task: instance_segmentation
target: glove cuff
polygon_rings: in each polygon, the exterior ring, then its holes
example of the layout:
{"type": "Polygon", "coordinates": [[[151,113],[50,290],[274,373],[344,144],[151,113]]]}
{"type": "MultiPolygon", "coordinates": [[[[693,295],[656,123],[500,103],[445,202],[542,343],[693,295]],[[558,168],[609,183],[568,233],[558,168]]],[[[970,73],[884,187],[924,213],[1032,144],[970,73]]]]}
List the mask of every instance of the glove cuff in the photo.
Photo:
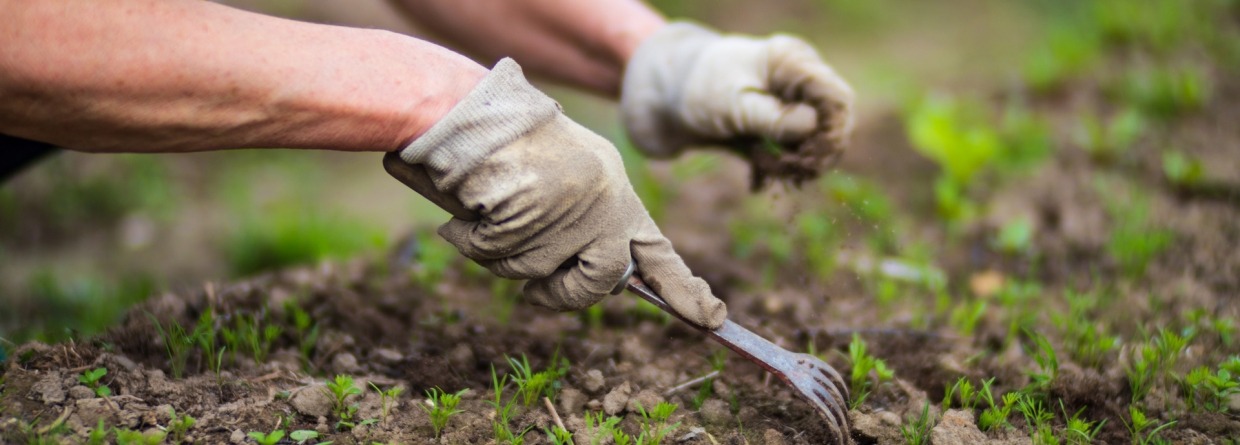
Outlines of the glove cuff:
{"type": "Polygon", "coordinates": [[[411,164],[424,164],[441,190],[451,189],[459,183],[467,172],[496,150],[510,144],[531,131],[553,120],[562,110],[557,102],[528,83],[519,65],[512,58],[504,58],[457,104],[435,125],[400,151],[401,160],[411,164]]]}
{"type": "Polygon", "coordinates": [[[625,69],[620,102],[623,123],[633,144],[648,156],[664,158],[675,156],[687,145],[695,141],[685,139],[686,132],[678,130],[681,125],[672,109],[681,101],[687,75],[702,53],[703,48],[723,36],[704,26],[689,21],[673,21],[657,31],[644,41],[634,53],[625,69]]]}

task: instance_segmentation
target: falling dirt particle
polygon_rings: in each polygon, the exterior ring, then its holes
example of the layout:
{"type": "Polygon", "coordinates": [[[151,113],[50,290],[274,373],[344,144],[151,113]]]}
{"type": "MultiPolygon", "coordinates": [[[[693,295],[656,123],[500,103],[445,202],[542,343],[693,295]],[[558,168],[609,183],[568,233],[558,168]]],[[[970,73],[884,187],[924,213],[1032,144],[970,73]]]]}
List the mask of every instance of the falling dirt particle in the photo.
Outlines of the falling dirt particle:
{"type": "Polygon", "coordinates": [[[32,399],[40,401],[46,404],[58,404],[64,402],[66,397],[62,382],[62,378],[59,372],[52,372],[39,379],[35,384],[31,386],[32,399]]]}
{"type": "Polygon", "coordinates": [[[936,445],[962,445],[982,443],[986,442],[986,436],[976,427],[972,412],[961,410],[948,410],[937,425],[931,431],[931,442],[936,445]]]}
{"type": "Polygon", "coordinates": [[[562,390],[559,395],[558,399],[560,411],[566,413],[573,413],[580,412],[586,401],[586,395],[577,389],[569,387],[562,390]]]}
{"type": "Polygon", "coordinates": [[[904,443],[903,438],[898,430],[902,422],[896,413],[889,411],[885,411],[869,414],[853,411],[849,413],[853,421],[853,429],[862,435],[875,441],[880,445],[895,445],[904,443]]]}
{"type": "Polygon", "coordinates": [[[609,415],[618,415],[622,413],[626,407],[632,391],[630,384],[626,381],[606,395],[603,402],[603,410],[609,415]]]}
{"type": "Polygon", "coordinates": [[[776,430],[767,428],[763,433],[763,443],[766,445],[785,445],[786,441],[782,433],[781,433],[776,430]]]}
{"type": "Polygon", "coordinates": [[[322,384],[316,384],[295,390],[290,399],[290,403],[297,412],[303,415],[314,417],[326,416],[330,411],[332,403],[332,399],[328,394],[326,386],[322,384]]]}
{"type": "Polygon", "coordinates": [[[582,380],[583,389],[590,394],[597,394],[602,390],[605,384],[605,380],[601,371],[597,369],[589,369],[582,380]]]}
{"type": "Polygon", "coordinates": [[[640,412],[639,406],[648,412],[654,409],[657,404],[664,401],[663,397],[656,392],[650,389],[645,389],[629,399],[627,405],[628,412],[640,412]]]}
{"type": "Polygon", "coordinates": [[[721,426],[731,424],[732,418],[728,404],[724,401],[719,399],[709,399],[703,403],[699,413],[703,422],[709,425],[721,426]]]}

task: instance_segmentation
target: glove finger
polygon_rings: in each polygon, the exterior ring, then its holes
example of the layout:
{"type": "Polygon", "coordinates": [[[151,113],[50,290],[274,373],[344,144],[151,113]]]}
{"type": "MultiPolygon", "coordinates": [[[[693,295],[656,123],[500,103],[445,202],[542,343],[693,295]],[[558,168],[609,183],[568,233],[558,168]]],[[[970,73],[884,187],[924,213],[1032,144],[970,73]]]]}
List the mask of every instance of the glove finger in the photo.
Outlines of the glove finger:
{"type": "Polygon", "coordinates": [[[735,119],[739,134],[767,136],[779,142],[793,142],[802,140],[813,134],[818,126],[818,114],[813,107],[800,103],[787,103],[765,92],[747,91],[742,93],[737,100],[736,111],[743,114],[735,119]]]}
{"type": "Polygon", "coordinates": [[[514,256],[490,260],[481,260],[477,263],[496,275],[504,278],[515,279],[537,279],[549,276],[562,264],[567,260],[573,257],[572,251],[562,251],[562,249],[542,248],[525,252],[514,256]]]}
{"type": "Polygon", "coordinates": [[[641,278],[679,314],[695,324],[716,330],[726,319],[727,309],[725,303],[713,296],[708,284],[700,278],[693,275],[679,255],[675,253],[670,240],[663,236],[652,220],[648,219],[631,244],[633,257],[636,261],[641,278]]]}
{"type": "Polygon", "coordinates": [[[832,142],[841,147],[853,125],[853,113],[854,93],[849,85],[825,63],[812,46],[800,39],[789,36],[777,35],[769,39],[770,69],[770,84],[774,92],[781,97],[805,101],[818,112],[819,131],[825,132],[832,142]]]}
{"type": "Polygon", "coordinates": [[[628,240],[623,238],[611,238],[591,245],[577,255],[578,261],[576,265],[567,269],[557,269],[548,276],[528,281],[524,287],[525,298],[533,304],[561,311],[584,309],[602,300],[617,284],[624,274],[631,260],[628,240]]]}
{"type": "MultiPolygon", "coordinates": [[[[515,242],[506,242],[506,238],[489,235],[494,230],[487,230],[488,223],[484,221],[469,221],[454,217],[439,227],[438,234],[449,243],[456,247],[461,254],[479,263],[489,260],[496,260],[520,254],[520,245],[515,242]]],[[[516,237],[511,239],[519,241],[516,237]]]]}

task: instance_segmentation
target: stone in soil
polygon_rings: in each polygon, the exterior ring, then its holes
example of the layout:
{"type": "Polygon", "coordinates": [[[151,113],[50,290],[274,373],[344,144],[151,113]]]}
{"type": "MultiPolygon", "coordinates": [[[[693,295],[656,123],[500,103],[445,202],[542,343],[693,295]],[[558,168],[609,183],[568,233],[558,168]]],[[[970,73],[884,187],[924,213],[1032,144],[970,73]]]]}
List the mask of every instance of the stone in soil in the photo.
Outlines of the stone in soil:
{"type": "Polygon", "coordinates": [[[627,406],[632,390],[629,382],[625,382],[615,388],[603,398],[603,410],[609,415],[618,415],[622,413],[627,406]]]}
{"type": "Polygon", "coordinates": [[[942,417],[938,423],[931,431],[931,443],[935,445],[962,445],[982,443],[986,442],[986,436],[976,427],[972,413],[964,410],[948,410],[942,417]]]}
{"type": "Polygon", "coordinates": [[[903,444],[904,440],[900,433],[901,419],[896,413],[889,411],[884,411],[868,414],[852,411],[850,414],[853,430],[866,437],[871,438],[879,445],[892,445],[903,444]]]}
{"type": "Polygon", "coordinates": [[[39,379],[35,384],[31,386],[31,391],[34,396],[33,399],[43,402],[45,404],[58,404],[66,401],[66,394],[63,387],[61,375],[57,372],[52,372],[39,379]]]}
{"type": "Polygon", "coordinates": [[[732,417],[729,405],[723,400],[712,398],[703,402],[699,413],[704,424],[715,426],[728,425],[732,422],[732,417]]]}
{"type": "Polygon", "coordinates": [[[327,387],[323,384],[314,384],[309,386],[303,387],[295,391],[290,398],[290,403],[297,412],[303,415],[313,417],[318,417],[327,416],[330,412],[333,402],[332,398],[329,394],[327,387]]]}
{"type": "Polygon", "coordinates": [[[641,391],[637,394],[630,397],[626,405],[628,412],[640,413],[639,406],[643,409],[648,412],[652,411],[658,403],[664,401],[663,397],[653,390],[647,389],[641,391]]]}
{"type": "Polygon", "coordinates": [[[597,369],[589,369],[582,380],[582,386],[585,391],[591,394],[598,394],[604,387],[605,383],[605,379],[601,371],[597,369]]]}
{"type": "Polygon", "coordinates": [[[559,395],[558,400],[561,413],[576,413],[581,411],[586,402],[586,395],[577,389],[569,387],[562,390],[559,395]]]}

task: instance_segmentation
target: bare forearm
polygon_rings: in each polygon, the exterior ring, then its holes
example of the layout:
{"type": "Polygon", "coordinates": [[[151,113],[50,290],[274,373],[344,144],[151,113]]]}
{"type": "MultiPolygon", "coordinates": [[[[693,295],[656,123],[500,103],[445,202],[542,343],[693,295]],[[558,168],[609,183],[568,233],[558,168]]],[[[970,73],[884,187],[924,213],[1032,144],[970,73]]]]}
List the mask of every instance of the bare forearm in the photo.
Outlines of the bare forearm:
{"type": "Polygon", "coordinates": [[[248,147],[277,147],[349,150],[395,150],[429,128],[486,73],[484,68],[439,46],[390,33],[302,23],[253,14],[206,2],[171,0],[139,0],[84,2],[64,0],[32,2],[0,0],[6,16],[0,33],[0,132],[92,151],[190,151],[248,147]]]}
{"type": "Polygon", "coordinates": [[[665,24],[664,18],[648,6],[638,0],[597,0],[593,1],[525,0],[488,1],[472,0],[394,0],[407,12],[411,19],[449,43],[488,62],[507,56],[514,57],[529,73],[586,89],[610,97],[617,96],[625,64],[642,40],[665,24]]]}

